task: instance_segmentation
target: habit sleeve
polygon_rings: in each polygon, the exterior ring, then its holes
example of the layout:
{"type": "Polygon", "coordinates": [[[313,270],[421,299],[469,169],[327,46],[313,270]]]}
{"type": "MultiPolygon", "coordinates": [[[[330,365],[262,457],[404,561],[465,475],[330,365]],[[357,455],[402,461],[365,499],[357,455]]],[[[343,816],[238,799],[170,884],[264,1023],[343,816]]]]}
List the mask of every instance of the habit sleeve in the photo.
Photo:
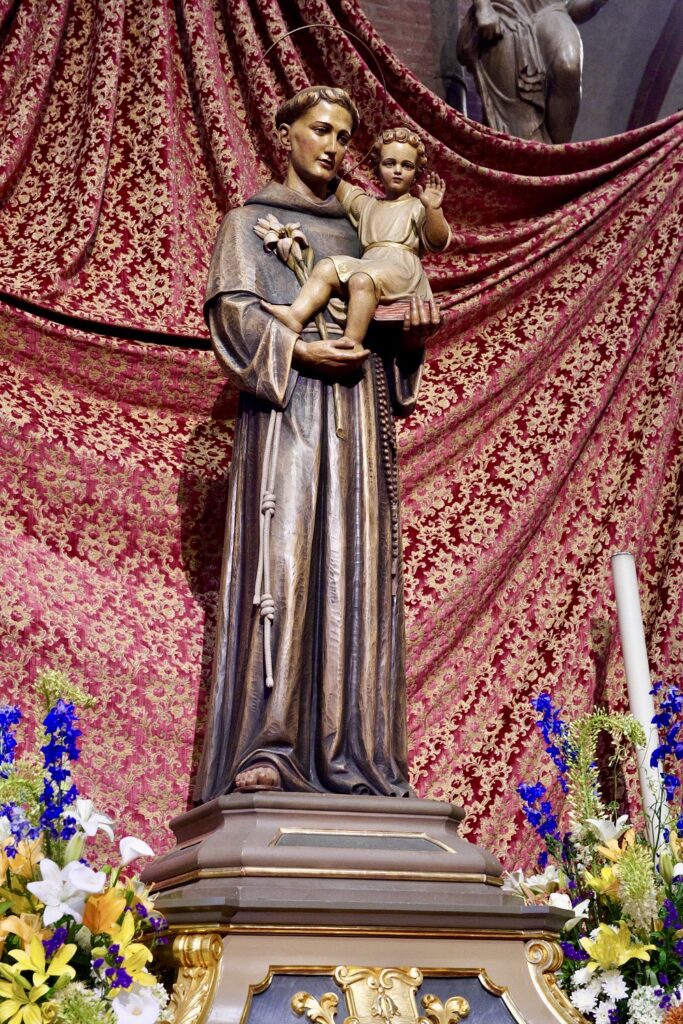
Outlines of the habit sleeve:
{"type": "Polygon", "coordinates": [[[299,336],[260,308],[260,299],[290,304],[298,287],[293,273],[281,263],[275,254],[265,255],[261,240],[253,230],[258,218],[258,212],[247,206],[230,212],[223,220],[210,269],[205,308],[205,314],[211,333],[214,350],[228,377],[239,389],[271,403],[278,408],[284,408],[290,400],[298,375],[292,368],[293,353],[299,336]]]}
{"type": "Polygon", "coordinates": [[[249,292],[222,293],[211,302],[206,312],[214,350],[219,361],[231,381],[242,391],[246,391],[281,409],[289,403],[298,375],[291,365],[295,346],[298,336],[260,308],[258,297],[249,292]]]}

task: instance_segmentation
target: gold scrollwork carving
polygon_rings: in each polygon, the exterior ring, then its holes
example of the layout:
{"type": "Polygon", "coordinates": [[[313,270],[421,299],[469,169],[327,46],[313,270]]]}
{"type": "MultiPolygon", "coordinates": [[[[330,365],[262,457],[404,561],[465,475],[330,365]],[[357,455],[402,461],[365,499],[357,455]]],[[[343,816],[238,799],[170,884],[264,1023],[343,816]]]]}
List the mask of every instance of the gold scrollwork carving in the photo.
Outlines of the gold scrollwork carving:
{"type": "Polygon", "coordinates": [[[390,968],[339,967],[334,972],[335,980],[345,994],[350,1014],[346,1024],[363,1024],[367,1021],[373,1024],[416,1024],[418,1017],[415,995],[417,989],[422,983],[424,975],[416,968],[405,969],[390,968]]]}
{"type": "Polygon", "coordinates": [[[215,933],[182,933],[174,939],[171,953],[172,959],[178,969],[173,989],[170,998],[170,1005],[173,1015],[174,1024],[203,1024],[209,1012],[219,976],[223,947],[221,937],[215,933]]]}
{"type": "Polygon", "coordinates": [[[557,971],[563,962],[563,954],[561,949],[556,943],[545,940],[537,939],[527,943],[526,948],[526,955],[529,963],[544,973],[557,971]]]}
{"type": "Polygon", "coordinates": [[[298,991],[291,1001],[291,1007],[299,1015],[304,1015],[314,1024],[335,1024],[335,1019],[338,1003],[338,996],[333,993],[325,993],[319,1000],[308,993],[298,991]]]}
{"type": "Polygon", "coordinates": [[[444,1005],[437,996],[427,994],[421,998],[421,1004],[427,1015],[418,1020],[417,1024],[456,1024],[470,1013],[470,1006],[467,1000],[462,997],[456,996],[449,998],[444,1005]]]}
{"type": "Polygon", "coordinates": [[[563,961],[563,952],[557,943],[546,940],[537,939],[526,943],[526,954],[527,960],[532,969],[532,977],[536,987],[559,1019],[567,1024],[585,1024],[585,1019],[571,1003],[565,994],[559,987],[556,980],[556,973],[563,961]]]}
{"type": "MultiPolygon", "coordinates": [[[[438,997],[427,994],[420,1000],[427,1016],[419,1016],[415,996],[424,978],[418,968],[370,968],[351,966],[339,966],[334,973],[334,980],[343,991],[350,1016],[346,1017],[344,1024],[458,1024],[471,1011],[466,999],[456,996],[449,998],[444,1005],[438,997]]],[[[304,1015],[314,1024],[334,1024],[338,1005],[338,996],[328,992],[319,999],[307,992],[299,992],[291,999],[291,1007],[300,1016],[304,1015]]]]}

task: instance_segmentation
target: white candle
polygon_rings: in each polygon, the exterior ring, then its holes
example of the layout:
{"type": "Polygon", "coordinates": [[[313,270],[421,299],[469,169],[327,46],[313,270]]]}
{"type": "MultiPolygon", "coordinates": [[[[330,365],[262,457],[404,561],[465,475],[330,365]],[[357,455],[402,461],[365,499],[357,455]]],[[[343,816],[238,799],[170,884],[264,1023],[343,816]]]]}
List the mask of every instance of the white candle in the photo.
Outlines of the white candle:
{"type": "MultiPolygon", "coordinates": [[[[661,785],[658,772],[650,767],[650,756],[659,744],[657,728],[651,722],[655,712],[652,689],[634,557],[629,553],[619,553],[612,556],[611,563],[630,710],[632,715],[643,727],[646,738],[646,745],[638,750],[638,770],[644,810],[648,819],[653,822],[661,797],[661,785]]],[[[651,842],[654,837],[649,829],[651,842]]]]}

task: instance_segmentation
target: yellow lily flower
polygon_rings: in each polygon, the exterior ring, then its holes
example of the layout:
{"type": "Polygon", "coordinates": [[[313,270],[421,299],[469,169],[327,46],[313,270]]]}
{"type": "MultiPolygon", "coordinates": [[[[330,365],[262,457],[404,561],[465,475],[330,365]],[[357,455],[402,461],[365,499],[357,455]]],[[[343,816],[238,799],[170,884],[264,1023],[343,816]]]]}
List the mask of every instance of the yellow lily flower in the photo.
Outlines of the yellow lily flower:
{"type": "MultiPolygon", "coordinates": [[[[17,892],[8,886],[0,887],[0,901],[8,903],[8,912],[14,915],[28,914],[32,913],[36,910],[35,901],[30,895],[22,891],[17,892]]],[[[21,888],[23,891],[23,883],[20,883],[21,888]]]]}
{"type": "Polygon", "coordinates": [[[23,840],[18,844],[16,856],[8,858],[3,848],[1,855],[2,863],[0,867],[0,875],[4,867],[6,873],[7,867],[15,875],[31,880],[35,878],[37,865],[44,856],[42,848],[43,839],[42,834],[34,840],[30,841],[23,840]]]}
{"type": "Polygon", "coordinates": [[[614,863],[618,862],[626,851],[635,844],[635,829],[629,828],[620,839],[612,839],[596,848],[608,860],[614,863]]]}
{"type": "Polygon", "coordinates": [[[146,969],[145,965],[153,959],[151,951],[146,947],[140,944],[130,945],[128,954],[124,957],[123,968],[132,978],[134,982],[140,985],[154,985],[156,980],[146,969]]]}
{"type": "Polygon", "coordinates": [[[598,934],[595,940],[584,938],[580,940],[580,944],[590,957],[590,961],[586,965],[591,972],[599,967],[606,971],[621,967],[631,959],[650,960],[648,951],[657,948],[653,945],[633,943],[631,934],[625,923],[621,921],[616,932],[609,925],[602,923],[598,926],[598,934]]]}
{"type": "Polygon", "coordinates": [[[136,924],[135,918],[132,912],[124,914],[123,919],[120,924],[116,925],[110,932],[112,942],[119,946],[119,955],[125,956],[126,950],[134,943],[136,924]]]}
{"type": "Polygon", "coordinates": [[[37,1003],[49,990],[49,986],[45,984],[32,987],[19,976],[10,981],[0,981],[0,1024],[42,1024],[42,1016],[41,1011],[37,1003]]]}
{"type": "Polygon", "coordinates": [[[619,887],[619,880],[617,870],[609,866],[604,866],[601,871],[599,876],[593,875],[587,871],[584,872],[585,880],[588,886],[594,890],[597,894],[616,898],[619,887]]]}
{"type": "Polygon", "coordinates": [[[20,939],[25,950],[29,947],[34,936],[38,936],[42,940],[51,934],[50,930],[43,927],[41,915],[22,913],[18,916],[12,915],[0,919],[0,942],[4,944],[5,939],[8,934],[14,934],[20,939]]]}
{"type": "Polygon", "coordinates": [[[16,971],[33,971],[33,986],[42,985],[50,976],[55,976],[69,980],[75,978],[76,970],[67,963],[78,949],[74,943],[63,945],[47,964],[42,941],[35,935],[30,944],[29,951],[21,950],[12,950],[8,955],[17,961],[16,971]]]}
{"type": "Polygon", "coordinates": [[[669,846],[672,852],[675,861],[678,862],[683,861],[683,839],[680,838],[672,832],[669,838],[669,846]]]}
{"type": "MultiPolygon", "coordinates": [[[[155,978],[145,970],[145,965],[154,958],[148,947],[141,943],[133,941],[135,936],[135,921],[133,913],[125,913],[121,924],[116,926],[110,933],[112,942],[119,946],[119,956],[124,957],[121,967],[132,978],[135,983],[145,986],[155,984],[155,978]]],[[[123,990],[119,988],[110,990],[109,996],[113,997],[123,990]]],[[[99,951],[92,950],[93,954],[98,955],[99,951]]]]}
{"type": "Polygon", "coordinates": [[[83,923],[94,935],[102,933],[111,934],[117,925],[118,920],[127,905],[126,896],[118,888],[110,888],[105,893],[90,895],[86,903],[83,918],[83,923]]]}

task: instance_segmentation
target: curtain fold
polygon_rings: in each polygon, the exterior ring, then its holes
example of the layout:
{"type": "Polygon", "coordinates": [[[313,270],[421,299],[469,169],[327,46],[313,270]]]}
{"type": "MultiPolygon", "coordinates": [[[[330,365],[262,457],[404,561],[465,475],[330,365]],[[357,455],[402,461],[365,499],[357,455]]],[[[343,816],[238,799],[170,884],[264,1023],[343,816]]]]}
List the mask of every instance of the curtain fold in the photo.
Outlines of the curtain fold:
{"type": "Polygon", "coordinates": [[[353,0],[21,0],[0,10],[0,108],[7,128],[0,144],[0,371],[0,471],[7,500],[2,504],[0,657],[8,695],[20,695],[41,666],[64,667],[99,692],[101,707],[88,716],[83,776],[101,808],[119,813],[129,829],[152,838],[186,804],[199,747],[210,667],[234,398],[210,352],[114,340],[106,326],[206,338],[201,312],[207,263],[222,215],[284,169],[272,124],[275,109],[293,91],[315,81],[344,86],[359,103],[363,124],[348,157],[350,180],[373,189],[372,171],[359,161],[382,124],[408,123],[424,135],[433,165],[448,181],[446,213],[455,233],[452,249],[425,262],[445,315],[431,346],[420,405],[400,429],[406,573],[411,756],[414,783],[422,795],[464,803],[469,813],[462,832],[487,844],[512,864],[532,854],[512,790],[520,779],[538,776],[541,749],[528,699],[546,688],[574,714],[600,703],[622,710],[626,700],[609,571],[609,554],[627,548],[637,556],[653,672],[672,679],[679,675],[683,642],[681,520],[681,162],[683,123],[680,115],[617,137],[555,148],[511,139],[461,118],[419,83],[382,42],[353,0]],[[50,322],[52,313],[105,325],[101,336],[50,322]],[[324,26],[295,34],[266,53],[281,33],[314,22],[324,26]],[[45,319],[13,307],[13,298],[44,307],[45,319]]]}

